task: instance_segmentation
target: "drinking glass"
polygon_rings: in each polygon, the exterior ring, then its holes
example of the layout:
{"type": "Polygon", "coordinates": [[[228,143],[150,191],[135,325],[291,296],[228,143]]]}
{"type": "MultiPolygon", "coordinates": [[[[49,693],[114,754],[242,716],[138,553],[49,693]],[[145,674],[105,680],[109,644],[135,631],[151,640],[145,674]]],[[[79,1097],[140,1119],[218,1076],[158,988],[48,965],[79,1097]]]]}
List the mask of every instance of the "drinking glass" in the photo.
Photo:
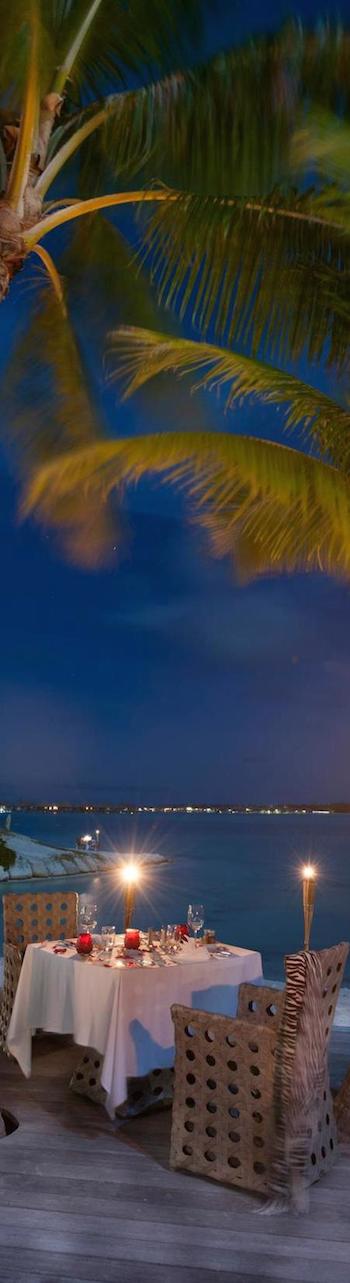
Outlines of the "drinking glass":
{"type": "Polygon", "coordinates": [[[80,900],[79,909],[79,919],[81,930],[87,930],[91,932],[96,928],[97,922],[97,905],[89,900],[80,900]]]}
{"type": "Polygon", "coordinates": [[[193,930],[196,940],[199,931],[201,930],[204,924],[205,915],[204,912],[204,905],[195,903],[188,906],[187,919],[189,930],[193,930]]]}
{"type": "Polygon", "coordinates": [[[166,943],[169,952],[173,952],[177,951],[176,930],[176,924],[168,924],[167,928],[167,932],[166,943]]]}
{"type": "Polygon", "coordinates": [[[115,925],[106,925],[102,926],[101,933],[101,938],[103,953],[107,956],[111,955],[112,953],[115,942],[115,925]]]}

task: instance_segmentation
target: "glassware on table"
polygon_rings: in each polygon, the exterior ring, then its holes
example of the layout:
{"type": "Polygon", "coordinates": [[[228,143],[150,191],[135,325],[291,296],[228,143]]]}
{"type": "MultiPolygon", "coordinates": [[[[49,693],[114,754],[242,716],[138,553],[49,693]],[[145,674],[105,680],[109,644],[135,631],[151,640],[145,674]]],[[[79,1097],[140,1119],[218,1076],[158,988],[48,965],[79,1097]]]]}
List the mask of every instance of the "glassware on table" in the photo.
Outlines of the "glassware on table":
{"type": "Polygon", "coordinates": [[[101,927],[101,939],[102,949],[103,953],[107,956],[111,955],[114,947],[115,941],[115,925],[106,925],[101,927]]]}
{"type": "Polygon", "coordinates": [[[92,932],[95,930],[97,923],[97,905],[91,901],[81,899],[79,905],[79,922],[80,930],[84,931],[85,930],[92,932]]]}
{"type": "Polygon", "coordinates": [[[204,943],[209,944],[215,944],[216,942],[216,934],[215,930],[207,928],[207,929],[204,935],[204,943]]]}
{"type": "Polygon", "coordinates": [[[187,914],[187,923],[190,931],[194,931],[195,939],[197,939],[198,934],[203,927],[205,918],[204,907],[202,904],[194,903],[193,904],[189,904],[187,914]]]}
{"type": "Polygon", "coordinates": [[[176,934],[177,928],[176,924],[168,924],[167,928],[166,947],[169,952],[173,952],[177,951],[178,947],[178,942],[176,934]]]}

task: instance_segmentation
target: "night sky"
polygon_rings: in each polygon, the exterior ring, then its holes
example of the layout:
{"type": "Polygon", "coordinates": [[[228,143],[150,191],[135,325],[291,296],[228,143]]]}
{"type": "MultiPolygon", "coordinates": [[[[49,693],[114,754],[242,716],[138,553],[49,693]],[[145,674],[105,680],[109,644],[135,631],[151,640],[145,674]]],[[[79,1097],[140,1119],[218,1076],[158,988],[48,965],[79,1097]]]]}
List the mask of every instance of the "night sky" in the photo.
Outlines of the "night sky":
{"type": "MultiPolygon", "coordinates": [[[[145,484],[127,500],[128,533],[121,558],[117,553],[106,571],[83,573],[65,563],[51,538],[32,525],[18,526],[14,484],[3,458],[0,479],[0,518],[2,557],[0,660],[1,752],[0,796],[76,800],[205,801],[350,800],[350,589],[320,576],[277,577],[238,587],[229,564],[212,560],[187,518],[184,502],[168,490],[145,484]]],[[[283,2],[263,5],[222,2],[220,33],[217,12],[208,22],[208,49],[280,23],[291,7],[283,2]]],[[[240,429],[279,437],[280,428],[276,412],[239,410],[240,429]]],[[[16,306],[25,307],[25,292],[1,307],[1,354],[5,358],[16,306]]],[[[320,6],[311,2],[298,7],[305,19],[316,18],[320,6]]],[[[153,427],[141,414],[136,408],[135,426],[153,427]]],[[[126,411],[118,409],[118,424],[121,432],[126,411]]],[[[106,402],[108,414],[116,410],[110,396],[106,402]]],[[[335,9],[348,17],[346,4],[335,9]]]]}

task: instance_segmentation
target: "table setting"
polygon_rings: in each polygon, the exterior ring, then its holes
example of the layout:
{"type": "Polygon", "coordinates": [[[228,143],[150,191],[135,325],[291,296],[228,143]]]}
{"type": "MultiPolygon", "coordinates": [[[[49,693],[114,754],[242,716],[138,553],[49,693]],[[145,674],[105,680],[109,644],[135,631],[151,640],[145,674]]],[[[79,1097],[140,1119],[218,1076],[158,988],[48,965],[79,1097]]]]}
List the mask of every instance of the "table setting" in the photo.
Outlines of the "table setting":
{"type": "Polygon", "coordinates": [[[239,985],[242,981],[260,980],[262,975],[261,955],[255,951],[217,942],[213,931],[204,931],[205,916],[203,906],[189,905],[186,922],[143,931],[131,925],[130,896],[122,932],[117,932],[113,924],[102,925],[97,932],[98,908],[92,902],[80,904],[79,935],[75,939],[38,941],[27,945],[8,1032],[7,1045],[26,1077],[30,1077],[32,1058],[32,1034],[38,1029],[72,1036],[79,1047],[94,1049],[102,1058],[101,1082],[106,1094],[105,1106],[111,1116],[127,1097],[127,1079],[145,1075],[154,1069],[170,1068],[175,1060],[171,1008],[174,1002],[234,1017],[239,985]]]}

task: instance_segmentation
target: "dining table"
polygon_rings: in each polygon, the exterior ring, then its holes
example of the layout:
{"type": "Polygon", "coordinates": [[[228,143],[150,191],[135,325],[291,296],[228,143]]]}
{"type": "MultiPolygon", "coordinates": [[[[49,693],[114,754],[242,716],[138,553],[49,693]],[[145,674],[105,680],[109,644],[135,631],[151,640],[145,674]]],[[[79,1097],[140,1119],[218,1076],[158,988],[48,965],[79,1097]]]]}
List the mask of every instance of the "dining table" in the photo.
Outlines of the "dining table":
{"type": "Polygon", "coordinates": [[[44,941],[27,945],[22,966],[7,1037],[8,1050],[16,1059],[24,1075],[30,1077],[32,1064],[32,1037],[36,1030],[71,1036],[79,1047],[96,1049],[103,1058],[101,1084],[105,1091],[105,1106],[111,1117],[126,1098],[128,1079],[142,1076],[153,1070],[171,1067],[174,1062],[174,1038],[171,1008],[174,1003],[215,1013],[235,1016],[239,985],[245,981],[260,983],[262,976],[262,960],[259,952],[241,947],[228,945],[190,947],[186,944],[172,955],[157,947],[126,956],[119,946],[108,960],[97,950],[89,956],[80,956],[73,941],[68,943],[44,941]]]}

